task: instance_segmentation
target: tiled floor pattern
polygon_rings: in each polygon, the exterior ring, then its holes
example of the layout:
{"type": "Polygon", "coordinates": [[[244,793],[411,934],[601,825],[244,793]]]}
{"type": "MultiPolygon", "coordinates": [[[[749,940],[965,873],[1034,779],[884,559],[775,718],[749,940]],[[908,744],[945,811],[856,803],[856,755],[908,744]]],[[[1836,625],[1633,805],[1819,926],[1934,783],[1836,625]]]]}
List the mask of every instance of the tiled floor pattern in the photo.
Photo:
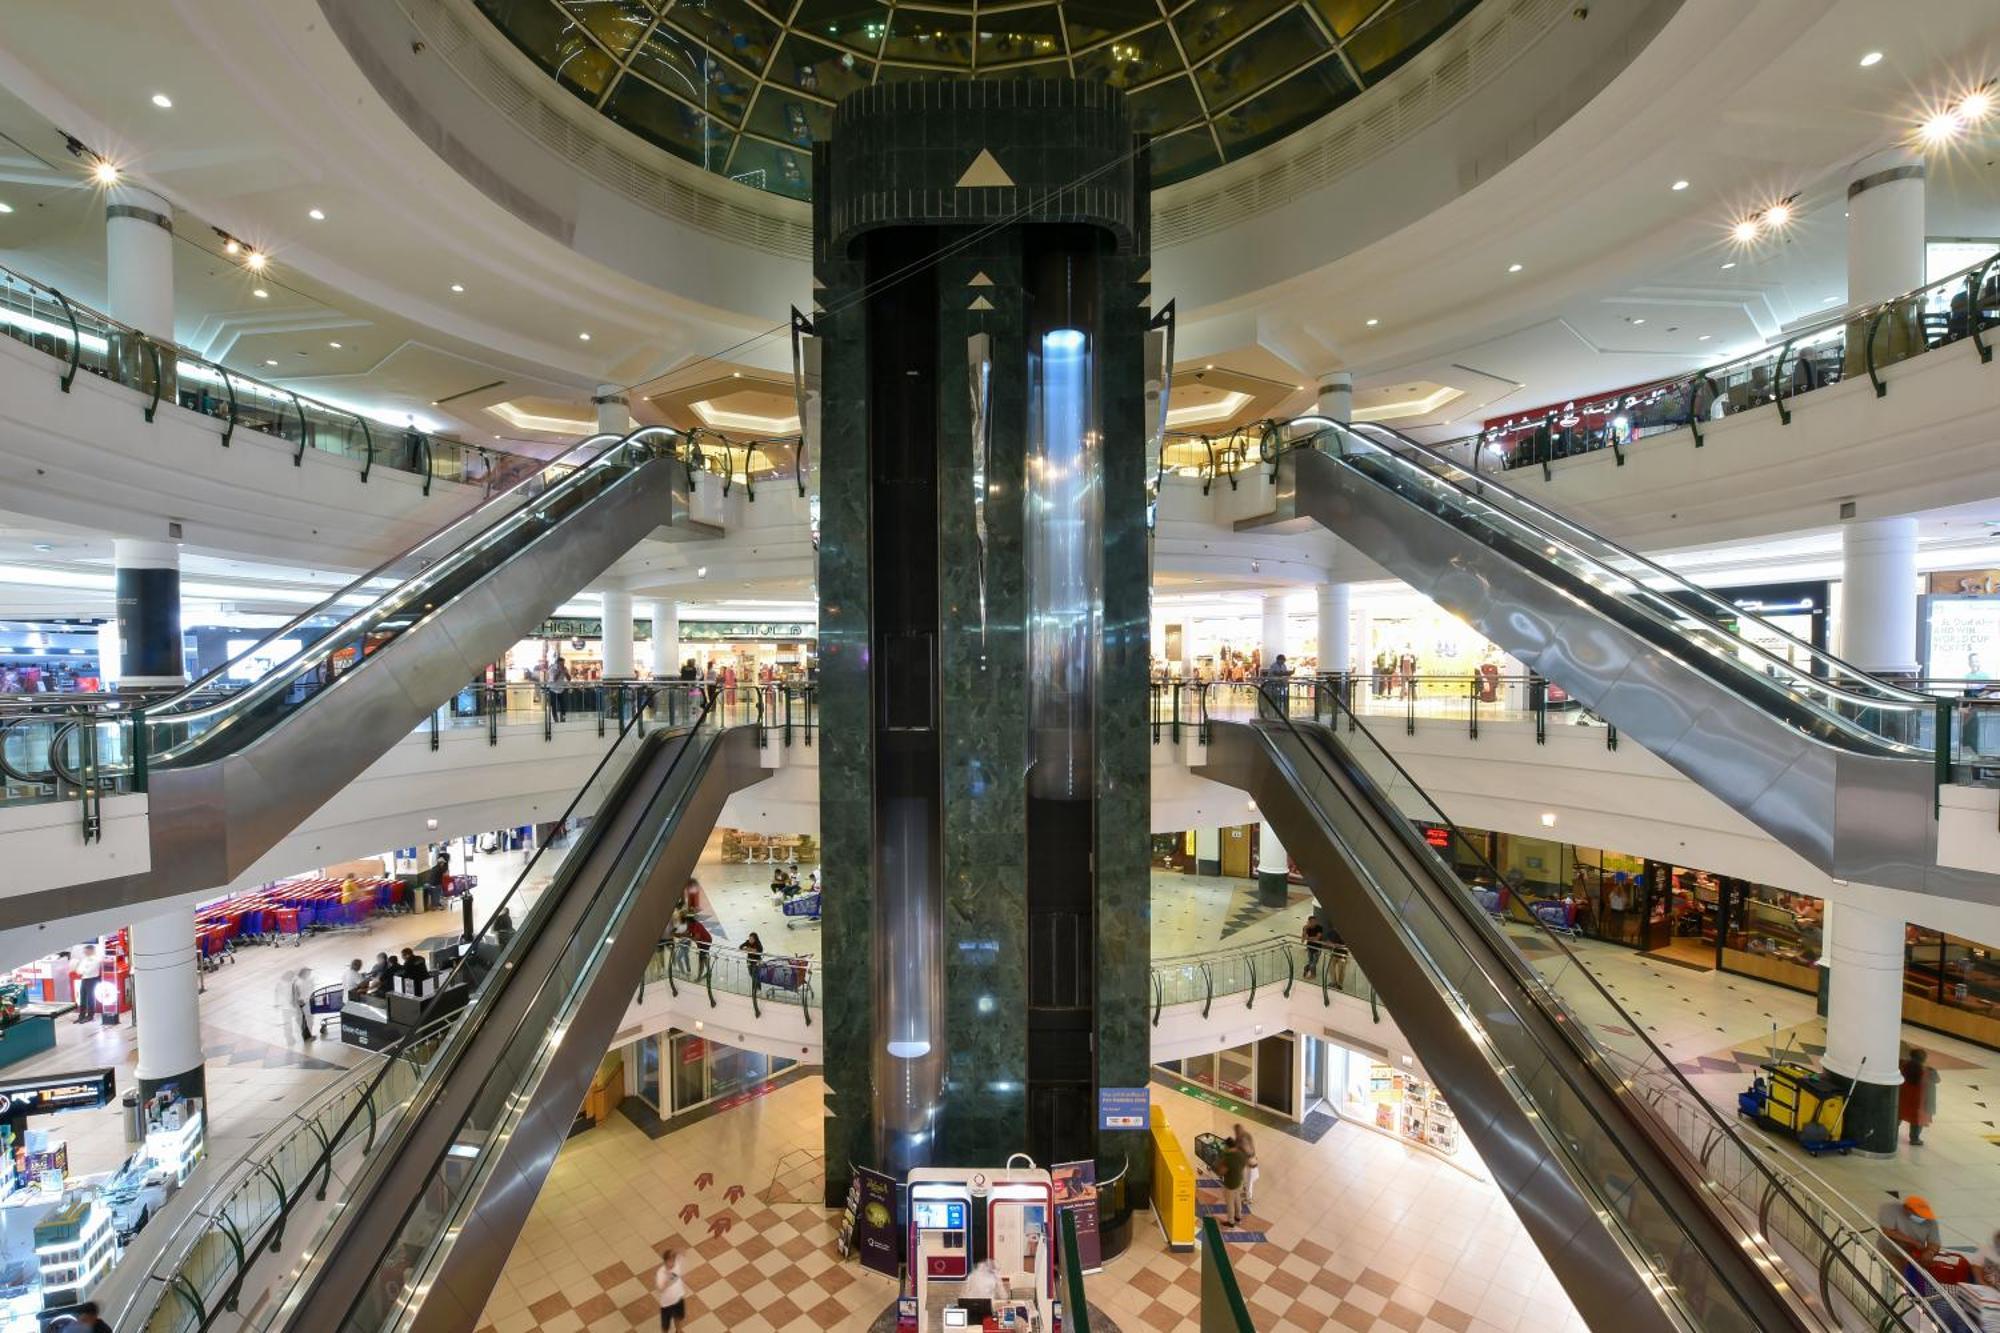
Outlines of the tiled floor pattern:
{"type": "Polygon", "coordinates": [[[1946,1245],[1970,1249],[1987,1243],[2000,1219],[2000,1055],[1937,1033],[1904,1027],[1904,1041],[1923,1047],[1940,1074],[1938,1117],[1918,1148],[1902,1142],[1897,1158],[1887,1160],[1831,1155],[1811,1160],[1790,1141],[1735,1117],[1736,1098],[1774,1047],[1817,1057],[1825,1048],[1825,1028],[1811,995],[1718,971],[1703,973],[1651,959],[1622,947],[1586,941],[1576,946],[1581,957],[1701,1093],[1800,1176],[1824,1181],[1823,1193],[1843,1195],[1870,1222],[1878,1205],[1896,1194],[1923,1193],[1937,1209],[1946,1245]]]}
{"type": "MultiPolygon", "coordinates": [[[[892,1282],[833,1255],[835,1215],[816,1205],[822,1081],[808,1076],[742,1107],[652,1141],[618,1116],[565,1146],[482,1318],[482,1333],[634,1329],[654,1326],[649,1280],[657,1245],[689,1246],[690,1333],[861,1330],[894,1298],[892,1282]]],[[[1342,1124],[1311,1145],[1269,1129],[1258,1138],[1263,1171],[1254,1219],[1267,1241],[1231,1247],[1241,1286],[1261,1333],[1335,1329],[1468,1333],[1565,1333],[1583,1326],[1497,1189],[1363,1127],[1342,1124]]],[[[1090,1281],[1091,1299],[1129,1333],[1194,1327],[1200,1284],[1195,1255],[1169,1252],[1149,1214],[1140,1216],[1132,1246],[1090,1281]]],[[[1227,1111],[1156,1087],[1182,1140],[1228,1127],[1227,1111]]]]}

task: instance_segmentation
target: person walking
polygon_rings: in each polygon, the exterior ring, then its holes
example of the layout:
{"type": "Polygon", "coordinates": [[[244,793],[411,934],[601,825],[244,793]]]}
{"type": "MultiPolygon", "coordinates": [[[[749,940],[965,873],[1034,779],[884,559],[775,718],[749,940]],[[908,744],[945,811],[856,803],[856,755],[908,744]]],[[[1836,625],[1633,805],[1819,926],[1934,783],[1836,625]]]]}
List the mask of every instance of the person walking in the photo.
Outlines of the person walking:
{"type": "Polygon", "coordinates": [[[662,1330],[678,1330],[684,1326],[686,1317],[686,1289],[679,1252],[673,1246],[664,1246],[661,1250],[661,1262],[654,1275],[654,1288],[660,1311],[660,1326],[662,1330]]]}
{"type": "Polygon", "coordinates": [[[1910,1125],[1909,1142],[1916,1147],[1922,1144],[1922,1132],[1934,1119],[1937,1102],[1937,1088],[1941,1078],[1936,1069],[1928,1065],[1926,1050],[1912,1047],[1900,1067],[1903,1082],[1898,1095],[1898,1121],[1910,1125]]]}
{"type": "Polygon", "coordinates": [[[1308,916],[1301,933],[1306,954],[1306,960],[1303,977],[1308,980],[1313,979],[1320,962],[1323,945],[1324,928],[1316,916],[1308,916]]]}
{"type": "Polygon", "coordinates": [[[1248,1166],[1248,1156],[1234,1138],[1226,1141],[1216,1161],[1216,1169],[1223,1188],[1225,1220],[1228,1226],[1234,1228],[1241,1224],[1243,1212],[1243,1192],[1248,1166]]]}
{"type": "Polygon", "coordinates": [[[570,669],[559,652],[555,657],[549,671],[547,686],[549,698],[555,721],[560,722],[566,721],[568,705],[568,689],[571,678],[570,669]]]}
{"type": "Polygon", "coordinates": [[[97,985],[100,979],[102,964],[94,944],[85,944],[75,966],[77,1017],[75,1021],[79,1024],[89,1023],[97,1015],[97,985]]]}
{"type": "Polygon", "coordinates": [[[314,1039],[310,1018],[310,1004],[313,986],[311,968],[301,966],[289,979],[289,1000],[303,1040],[309,1042],[314,1039]]]}
{"type": "Polygon", "coordinates": [[[1254,1140],[1239,1123],[1232,1125],[1234,1139],[1246,1159],[1244,1183],[1241,1197],[1242,1209],[1247,1213],[1254,1208],[1254,1194],[1260,1173],[1254,1140]]]}

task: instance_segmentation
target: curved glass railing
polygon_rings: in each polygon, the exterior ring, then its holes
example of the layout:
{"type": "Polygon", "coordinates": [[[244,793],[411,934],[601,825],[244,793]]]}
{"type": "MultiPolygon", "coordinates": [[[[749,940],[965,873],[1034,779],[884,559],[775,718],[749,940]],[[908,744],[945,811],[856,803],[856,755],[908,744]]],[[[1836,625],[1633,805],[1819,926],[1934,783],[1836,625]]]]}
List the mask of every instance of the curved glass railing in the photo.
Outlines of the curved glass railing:
{"type": "Polygon", "coordinates": [[[0,332],[61,361],[65,391],[80,370],[123,384],[147,396],[144,418],[152,422],[161,403],[169,403],[225,423],[220,442],[227,447],[238,429],[252,430],[296,445],[301,458],[307,449],[346,456],[360,464],[359,477],[365,482],[376,465],[424,477],[426,494],[436,479],[494,487],[539,466],[537,460],[375,421],[235,371],[176,344],[161,341],[68,298],[56,288],[0,266],[0,332]]]}
{"type": "Polygon", "coordinates": [[[1299,938],[1278,937],[1189,954],[1155,957],[1151,964],[1151,1020],[1157,1027],[1165,1008],[1186,1004],[1202,1004],[1204,1018],[1218,1000],[1253,1008],[1260,994],[1289,998],[1302,986],[1328,1006],[1336,993],[1378,1004],[1375,990],[1343,944],[1308,946],[1299,938]]]}
{"type": "Polygon", "coordinates": [[[1274,449],[1312,449],[1337,458],[1358,475],[1442,520],[1693,667],[1753,706],[1773,713],[1820,740],[1866,753],[1933,763],[1948,737],[1940,730],[1937,700],[1881,681],[1816,648],[1787,636],[1692,583],[1496,483],[1475,478],[1433,450],[1378,426],[1346,427],[1322,417],[1305,417],[1278,429],[1274,449]],[[1746,620],[1787,648],[1788,659],[1735,627],[1746,620]]]}
{"type": "Polygon", "coordinates": [[[1744,1141],[1730,1118],[1708,1103],[1585,964],[1567,940],[1518,896],[1484,898],[1454,867],[1469,866],[1489,886],[1506,882],[1476,841],[1463,834],[1335,694],[1266,685],[1260,692],[1260,720],[1280,727],[1311,766],[1294,773],[1303,794],[1326,810],[1347,804],[1332,768],[1346,760],[1349,780],[1361,777],[1401,820],[1390,830],[1405,850],[1430,866],[1432,882],[1451,887],[1444,895],[1377,882],[1443,984],[1499,985],[1542,1009],[1574,1048],[1565,1054],[1541,1050],[1515,1024],[1479,1025],[1522,1086],[1524,1095],[1562,1139],[1580,1149],[1575,1168],[1595,1178],[1638,1253],[1648,1255],[1663,1286],[1695,1304],[1702,1329],[1758,1328],[1746,1308],[1723,1286],[1664,1201],[1644,1197],[1653,1186],[1638,1175],[1616,1126],[1585,1122],[1586,1104],[1561,1089],[1556,1069],[1586,1070],[1629,1103],[1637,1097],[1670,1129],[1690,1177],[1726,1198],[1740,1228],[1766,1244],[1797,1290],[1834,1315],[1838,1326],[1930,1333],[1941,1328],[1914,1282],[1844,1222],[1842,1212],[1744,1141]],[[1312,711],[1332,703],[1339,732],[1311,724],[1312,711]],[[1433,847],[1411,820],[1446,831],[1447,848],[1433,847]],[[1495,978],[1478,959],[1482,951],[1506,965],[1506,975],[1495,978]]]}

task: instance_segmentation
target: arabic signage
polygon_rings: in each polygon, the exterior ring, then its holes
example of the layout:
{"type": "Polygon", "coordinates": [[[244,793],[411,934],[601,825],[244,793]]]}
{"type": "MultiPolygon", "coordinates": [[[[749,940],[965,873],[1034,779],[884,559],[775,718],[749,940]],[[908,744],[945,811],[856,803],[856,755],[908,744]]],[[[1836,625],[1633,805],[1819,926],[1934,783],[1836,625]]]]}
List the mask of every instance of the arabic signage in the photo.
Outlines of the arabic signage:
{"type": "Polygon", "coordinates": [[[106,1068],[41,1077],[0,1081],[0,1119],[54,1112],[95,1108],[108,1104],[116,1096],[115,1069],[106,1068]]]}
{"type": "Polygon", "coordinates": [[[854,1245],[864,1266],[892,1277],[901,1275],[902,1234],[898,1224],[896,1203],[897,1181],[892,1177],[864,1168],[856,1168],[856,1177],[860,1187],[859,1202],[854,1234],[854,1245]]]}
{"type": "Polygon", "coordinates": [[[1070,1213],[1074,1219],[1079,1262],[1085,1275],[1102,1269],[1101,1245],[1099,1231],[1099,1204],[1094,1161],[1086,1160],[1081,1162],[1057,1163],[1050,1168],[1058,1213],[1070,1213]]]}

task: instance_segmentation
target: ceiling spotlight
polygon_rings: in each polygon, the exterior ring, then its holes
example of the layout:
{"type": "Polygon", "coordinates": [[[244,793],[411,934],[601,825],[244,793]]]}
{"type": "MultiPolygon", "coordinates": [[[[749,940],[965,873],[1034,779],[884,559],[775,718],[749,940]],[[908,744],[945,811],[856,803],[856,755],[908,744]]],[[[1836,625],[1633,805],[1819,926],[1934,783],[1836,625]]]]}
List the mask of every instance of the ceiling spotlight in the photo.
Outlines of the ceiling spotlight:
{"type": "Polygon", "coordinates": [[[1553,812],[1542,812],[1539,818],[1541,825],[1546,828],[1550,828],[1555,826],[1557,822],[1557,815],[1553,812]]]}
{"type": "Polygon", "coordinates": [[[1710,339],[1711,335],[1703,334],[1698,336],[1697,341],[1706,341],[1710,339]]]}
{"type": "Polygon", "coordinates": [[[262,252],[252,249],[245,254],[244,263],[247,268],[254,272],[261,272],[267,264],[267,258],[262,252]]]}
{"type": "Polygon", "coordinates": [[[115,184],[120,179],[120,172],[118,167],[110,161],[99,158],[92,168],[92,174],[95,181],[100,184],[107,185],[115,184]]]}
{"type": "Polygon", "coordinates": [[[1366,320],[1366,327],[1376,327],[1379,323],[1379,318],[1370,318],[1366,320]]]}
{"type": "Polygon", "coordinates": [[[1774,230],[1786,226],[1794,214],[1789,201],[1781,201],[1769,207],[1763,215],[1763,221],[1774,230]]]}
{"type": "Polygon", "coordinates": [[[171,109],[174,104],[171,98],[166,93],[156,92],[151,97],[152,104],[161,109],[171,109]]]}
{"type": "Polygon", "coordinates": [[[1509,274],[1521,272],[1524,266],[1517,262],[1509,265],[1508,270],[1509,274]]]}
{"type": "Polygon", "coordinates": [[[1643,317],[1636,317],[1631,320],[1632,325],[1643,325],[1647,320],[1643,317]]]}
{"type": "Polygon", "coordinates": [[[325,220],[326,216],[325,212],[316,206],[308,210],[308,217],[312,220],[317,221],[321,221],[325,220]]]}
{"type": "Polygon", "coordinates": [[[1735,224],[1732,230],[1732,236],[1738,243],[1745,243],[1755,240],[1760,233],[1761,225],[1756,219],[1744,219],[1735,224]]]}
{"type": "Polygon", "coordinates": [[[12,206],[4,202],[0,202],[0,215],[9,214],[15,211],[12,206]]]}
{"type": "Polygon", "coordinates": [[[1883,58],[1883,53],[1879,51],[1871,51],[1866,53],[1860,58],[1859,65],[1864,68],[1871,67],[1879,63],[1883,58]]]}
{"type": "Polygon", "coordinates": [[[271,359],[267,358],[264,362],[265,365],[269,367],[275,367],[280,363],[275,359],[271,359]]]}
{"type": "Polygon", "coordinates": [[[342,348],[343,344],[338,341],[329,341],[328,346],[332,349],[338,350],[342,348]]]}
{"type": "Polygon", "coordinates": [[[236,255],[241,249],[240,243],[233,238],[225,239],[224,250],[227,255],[236,255]]]}
{"type": "Polygon", "coordinates": [[[587,342],[591,340],[591,334],[586,331],[584,332],[579,332],[578,336],[579,340],[587,342]]]}
{"type": "Polygon", "coordinates": [[[260,288],[253,289],[253,295],[260,299],[268,299],[269,295],[268,289],[260,288]]]}
{"type": "Polygon", "coordinates": [[[452,293],[462,293],[466,290],[463,285],[458,283],[453,283],[449,286],[452,293]]]}
{"type": "Polygon", "coordinates": [[[1919,127],[1919,137],[1927,144],[1942,144],[1958,137],[1965,128],[1965,122],[1955,110],[1939,112],[1928,117],[1919,127]]]}
{"type": "Polygon", "coordinates": [[[1684,191],[1689,188],[1690,182],[1685,179],[1679,179],[1672,184],[1671,189],[1676,192],[1684,191]]]}
{"type": "Polygon", "coordinates": [[[1956,109],[1959,116],[1969,123],[1986,119],[1994,110],[1995,102],[1993,93],[1988,88],[1982,88],[1969,93],[1959,101],[1956,109]]]}
{"type": "Polygon", "coordinates": [[[1724,263],[1719,267],[1724,270],[1733,269],[1736,265],[1736,261],[1731,260],[1724,263]]]}

